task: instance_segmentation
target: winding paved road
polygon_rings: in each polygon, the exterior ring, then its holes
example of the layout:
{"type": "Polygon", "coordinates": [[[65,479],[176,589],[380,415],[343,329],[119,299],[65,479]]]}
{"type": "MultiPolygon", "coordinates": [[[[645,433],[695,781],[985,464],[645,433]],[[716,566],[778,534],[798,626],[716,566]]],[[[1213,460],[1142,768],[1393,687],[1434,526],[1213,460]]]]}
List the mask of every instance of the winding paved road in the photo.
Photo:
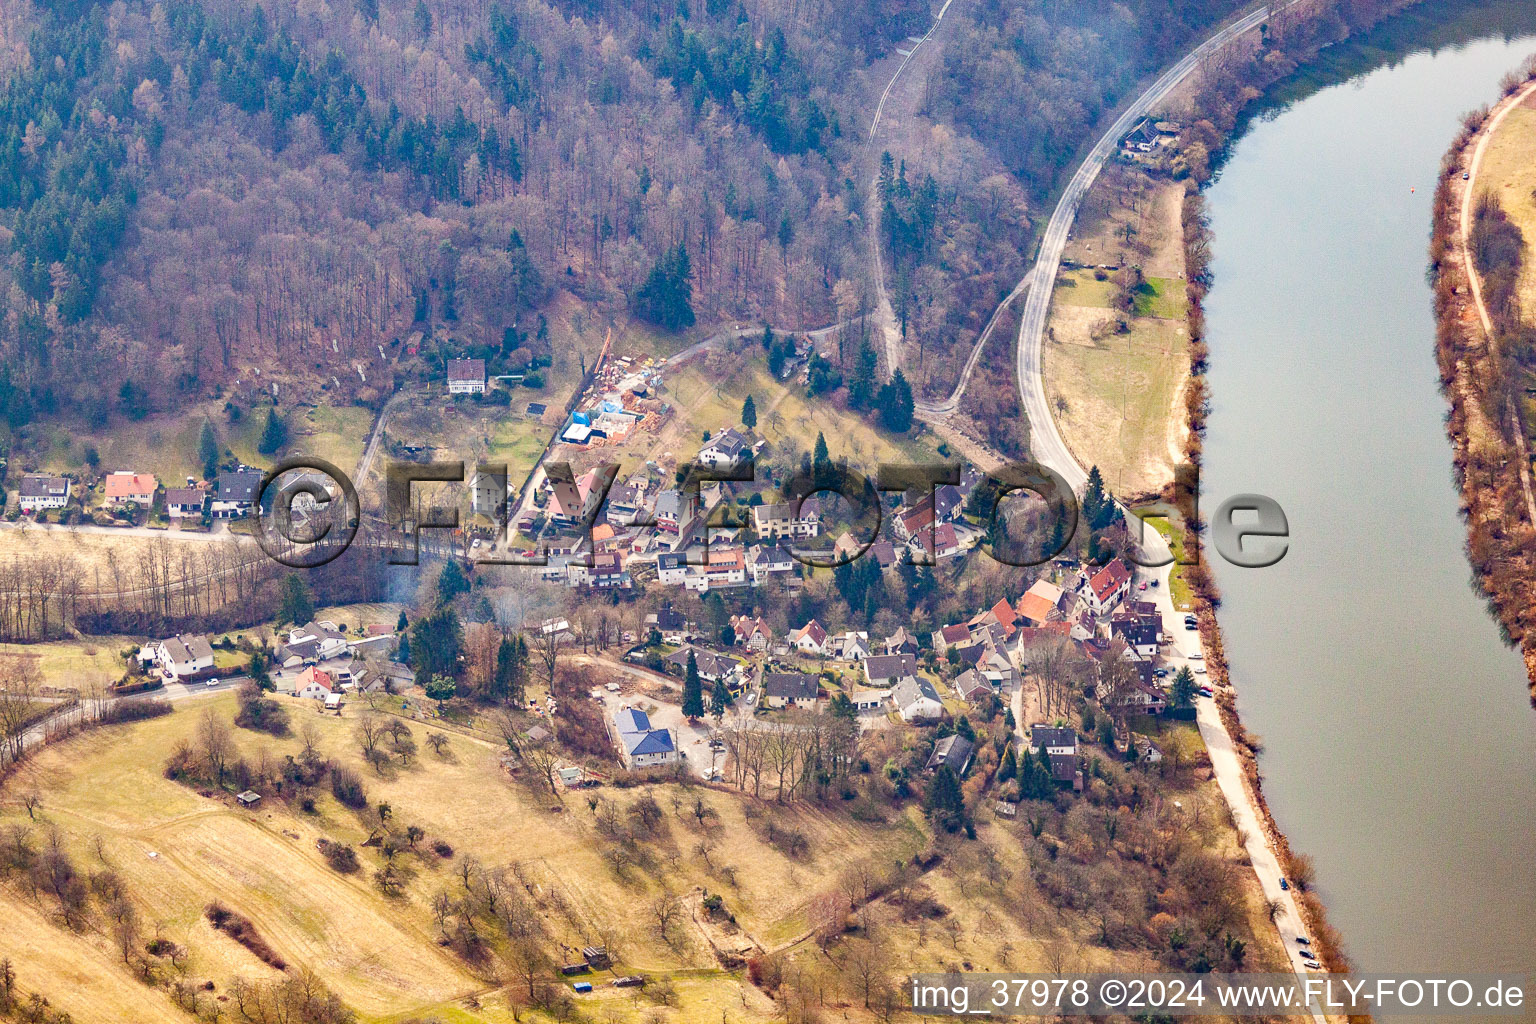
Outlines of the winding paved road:
{"type": "MultiPolygon", "coordinates": [[[[1031,276],[1017,343],[1017,376],[1024,408],[1030,426],[1033,459],[1061,475],[1077,491],[1086,484],[1087,472],[1064,442],[1047,403],[1042,370],[1044,329],[1064,247],[1080,204],[1125,134],[1188,76],[1203,59],[1268,19],[1272,11],[1265,5],[1215,33],[1170,68],[1126,107],[1092,148],[1067,185],[1048,223],[1031,276]]],[[[1256,795],[1250,789],[1239,757],[1213,698],[1197,700],[1197,725],[1211,759],[1213,774],[1243,837],[1245,848],[1265,896],[1280,905],[1274,922],[1293,970],[1301,977],[1311,973],[1302,961],[1303,918],[1290,890],[1280,888],[1281,869],[1267,836],[1256,795]]],[[[1200,650],[1199,634],[1182,628],[1182,613],[1173,608],[1168,580],[1171,565],[1152,570],[1139,570],[1139,577],[1160,580],[1153,592],[1162,620],[1162,631],[1175,640],[1170,659],[1176,666],[1200,650]]],[[[1166,544],[1155,530],[1144,530],[1141,546],[1149,562],[1170,557],[1166,544]]],[[[1325,1017],[1314,1004],[1311,1015],[1316,1024],[1324,1024],[1325,1017]]]]}
{"type": "Polygon", "coordinates": [[[1151,86],[1130,103],[1093,147],[1064,190],[1044,233],[1021,321],[1017,347],[1017,373],[1025,415],[1031,428],[1031,445],[1035,460],[1059,473],[1075,489],[1082,489],[1088,473],[1076,460],[1062,438],[1047,403],[1043,378],[1043,338],[1048,311],[1064,247],[1081,201],[1117,147],[1122,137],[1190,74],[1204,58],[1265,21],[1271,13],[1266,5],[1214,34],[1162,74],[1151,86]]]}

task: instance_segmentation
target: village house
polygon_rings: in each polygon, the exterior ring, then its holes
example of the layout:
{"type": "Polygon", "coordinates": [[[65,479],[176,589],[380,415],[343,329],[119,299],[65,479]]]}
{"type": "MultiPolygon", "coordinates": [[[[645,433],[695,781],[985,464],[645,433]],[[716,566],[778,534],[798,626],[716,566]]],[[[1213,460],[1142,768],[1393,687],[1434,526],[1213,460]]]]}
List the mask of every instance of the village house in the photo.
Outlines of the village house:
{"type": "Polygon", "coordinates": [[[704,593],[710,590],[746,584],[746,559],[744,549],[734,546],[711,545],[708,550],[705,565],[700,567],[701,571],[689,573],[683,583],[688,590],[704,593]]]}
{"type": "Polygon", "coordinates": [[[1079,759],[1074,755],[1049,755],[1052,782],[1058,786],[1065,787],[1070,787],[1075,791],[1081,791],[1084,785],[1083,774],[1079,767],[1079,759]]]}
{"type": "Polygon", "coordinates": [[[900,626],[896,632],[884,640],[884,653],[888,655],[897,654],[904,654],[915,655],[921,650],[917,638],[910,633],[905,626],[900,626]]]}
{"type": "Polygon", "coordinates": [[[973,630],[979,626],[995,625],[1001,628],[1005,637],[1011,636],[1016,627],[1018,616],[1006,598],[1001,599],[989,609],[973,617],[968,624],[973,630]]]}
{"type": "Polygon", "coordinates": [[[771,629],[762,618],[743,615],[737,615],[730,620],[736,643],[753,651],[766,651],[772,639],[771,629]]]}
{"type": "Polygon", "coordinates": [[[336,685],[331,675],[326,671],[315,666],[310,666],[301,673],[295,682],[294,696],[301,698],[323,700],[330,698],[335,691],[336,685]]]}
{"type": "Polygon", "coordinates": [[[658,582],[663,585],[681,585],[685,583],[689,574],[689,567],[686,560],[686,553],[679,551],[658,553],[656,560],[658,577],[658,582]]]}
{"type": "Polygon", "coordinates": [[[926,770],[932,772],[942,767],[949,767],[958,775],[962,775],[969,766],[975,747],[974,742],[955,732],[938,740],[925,766],[926,770]]]}
{"type": "Polygon", "coordinates": [[[1129,591],[1131,586],[1131,573],[1120,559],[1116,558],[1088,578],[1080,590],[1096,616],[1103,616],[1113,609],[1129,591]]]}
{"type": "Polygon", "coordinates": [[[486,375],[484,359],[454,359],[447,362],[447,385],[449,394],[484,394],[486,390],[486,375]]]}
{"type": "Polygon", "coordinates": [[[1160,631],[1157,623],[1131,618],[1117,618],[1111,621],[1111,637],[1123,640],[1128,650],[1138,658],[1145,660],[1155,658],[1158,654],[1160,631]]]}
{"type": "Polygon", "coordinates": [[[1018,603],[1016,611],[1019,618],[1034,626],[1041,626],[1059,615],[1059,607],[1063,594],[1062,588],[1043,579],[1035,581],[1018,603]]]}
{"type": "Polygon", "coordinates": [[[910,655],[880,655],[866,658],[863,662],[867,683],[876,688],[894,686],[900,679],[917,675],[917,659],[910,655]]]}
{"type": "Polygon", "coordinates": [[[729,685],[735,686],[741,663],[736,660],[704,649],[690,646],[682,648],[664,659],[664,663],[679,676],[686,676],[689,653],[693,654],[697,670],[701,679],[710,682],[724,680],[729,685]]]}
{"type": "Polygon", "coordinates": [[[962,549],[961,539],[953,523],[941,523],[934,529],[921,532],[912,539],[911,546],[924,552],[930,560],[945,559],[959,554],[962,549]]]}
{"type": "Polygon", "coordinates": [[[589,517],[600,497],[600,491],[596,488],[597,472],[595,467],[574,480],[546,477],[550,493],[547,511],[551,522],[562,528],[574,526],[585,521],[589,517]]]}
{"type": "Polygon", "coordinates": [[[683,525],[694,519],[696,503],[695,499],[681,490],[669,489],[660,492],[655,503],[654,517],[657,528],[662,531],[673,534],[679,534],[683,525]]]}
{"type": "Polygon", "coordinates": [[[805,673],[769,673],[764,676],[762,686],[762,701],[769,708],[782,708],[791,705],[802,708],[815,708],[819,694],[819,684],[816,676],[805,673]]]}
{"type": "Polygon", "coordinates": [[[568,579],[572,586],[589,586],[599,589],[623,588],[630,585],[630,578],[619,555],[612,552],[601,552],[591,556],[590,565],[585,565],[579,560],[573,559],[567,563],[568,579]]]}
{"type": "Polygon", "coordinates": [[[1128,712],[1153,715],[1160,714],[1166,709],[1166,698],[1162,691],[1139,678],[1134,685],[1116,693],[1107,682],[1100,682],[1095,693],[1099,701],[1107,710],[1128,712]]]}
{"type": "Polygon", "coordinates": [[[947,656],[950,648],[968,645],[972,642],[971,637],[971,630],[967,624],[962,623],[944,626],[932,634],[932,645],[935,651],[942,656],[947,656]]]}
{"type": "Polygon", "coordinates": [[[474,514],[499,520],[506,515],[508,500],[508,477],[504,468],[495,470],[484,466],[478,467],[471,481],[471,509],[474,514]]]}
{"type": "Polygon", "coordinates": [[[167,489],[165,497],[166,514],[170,519],[202,518],[207,502],[207,491],[196,487],[167,489]]]}
{"type": "Polygon", "coordinates": [[[754,587],[760,585],[765,581],[777,576],[785,576],[793,572],[795,563],[789,554],[784,551],[776,544],[763,544],[754,547],[748,559],[748,566],[754,587]]]}
{"type": "Polygon", "coordinates": [[[752,510],[754,531],[760,539],[775,540],[783,538],[802,539],[817,537],[820,530],[820,503],[815,497],[807,497],[800,503],[798,513],[794,502],[757,505],[752,510]]]}
{"type": "Polygon", "coordinates": [[[838,660],[856,662],[864,660],[872,654],[867,632],[846,631],[828,638],[825,646],[828,656],[838,660]]]}
{"type": "Polygon", "coordinates": [[[902,679],[891,690],[892,699],[902,719],[907,722],[938,719],[944,716],[944,707],[935,688],[928,680],[910,675],[902,679]]]}
{"type": "Polygon", "coordinates": [[[820,623],[813,619],[804,625],[794,630],[789,634],[788,641],[790,646],[804,654],[823,655],[826,651],[827,633],[820,623]]]}
{"type": "Polygon", "coordinates": [[[690,626],[684,614],[667,605],[656,612],[647,615],[645,621],[647,632],[653,629],[660,634],[663,642],[674,646],[683,644],[692,636],[690,626]]]}
{"type": "Polygon", "coordinates": [[[1075,730],[1069,727],[1063,727],[1038,724],[1030,726],[1030,751],[1037,754],[1043,746],[1047,754],[1073,756],[1077,753],[1077,736],[1075,730]]]}
{"type": "Polygon", "coordinates": [[[257,469],[242,468],[232,472],[222,472],[218,475],[216,491],[210,509],[212,517],[220,519],[232,519],[246,517],[255,509],[257,496],[265,475],[257,469]]]}
{"type": "Polygon", "coordinates": [[[730,467],[749,460],[752,454],[750,441],[733,428],[723,431],[714,437],[702,447],[697,456],[697,463],[713,468],[730,467]]]}
{"type": "Polygon", "coordinates": [[[213,670],[215,659],[211,644],[204,638],[178,635],[148,646],[140,651],[139,658],[141,662],[151,661],[158,666],[169,681],[194,679],[213,670]]]}
{"type": "Polygon", "coordinates": [[[286,644],[279,648],[277,656],[281,667],[290,667],[288,661],[294,654],[313,656],[301,658],[300,664],[309,664],[316,660],[329,660],[349,653],[346,634],[331,621],[317,622],[312,621],[302,626],[294,626],[288,630],[286,644]]]}
{"type": "Polygon", "coordinates": [[[897,566],[900,561],[893,544],[888,539],[879,538],[869,548],[868,554],[876,559],[882,570],[888,570],[897,566]]]}
{"type": "Polygon", "coordinates": [[[632,708],[621,708],[615,716],[615,728],[626,764],[632,768],[646,768],[677,761],[678,754],[671,732],[663,728],[654,728],[646,712],[632,708]]]}
{"type": "Polygon", "coordinates": [[[123,471],[114,471],[104,478],[104,505],[113,508],[122,508],[131,504],[144,508],[152,507],[158,486],[158,482],[152,474],[123,471]]]}
{"type": "Polygon", "coordinates": [[[648,482],[644,477],[633,479],[609,494],[605,514],[608,521],[627,526],[650,511],[650,504],[647,500],[648,482]]]}
{"type": "Polygon", "coordinates": [[[893,527],[896,533],[902,540],[910,542],[923,533],[929,532],[935,525],[938,520],[931,498],[925,498],[916,504],[898,509],[894,518],[893,527]]]}
{"type": "Polygon", "coordinates": [[[952,686],[959,695],[968,702],[973,703],[982,698],[990,696],[995,692],[990,681],[975,669],[971,668],[964,671],[954,680],[952,686]]]}
{"type": "Polygon", "coordinates": [[[68,504],[71,487],[70,481],[62,477],[35,475],[29,475],[22,478],[18,495],[18,505],[22,512],[33,512],[44,510],[62,509],[68,504]]]}

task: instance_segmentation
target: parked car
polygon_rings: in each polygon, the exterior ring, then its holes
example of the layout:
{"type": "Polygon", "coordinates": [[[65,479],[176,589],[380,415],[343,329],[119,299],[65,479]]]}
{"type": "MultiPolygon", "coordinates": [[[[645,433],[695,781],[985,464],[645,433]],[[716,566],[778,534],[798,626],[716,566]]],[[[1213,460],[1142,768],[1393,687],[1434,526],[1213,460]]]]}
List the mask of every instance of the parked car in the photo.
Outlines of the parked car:
{"type": "Polygon", "coordinates": [[[1188,660],[1195,661],[1203,660],[1203,653],[1199,651],[1194,651],[1188,655],[1188,660]]]}
{"type": "Polygon", "coordinates": [[[219,686],[221,682],[220,678],[215,677],[207,680],[205,685],[210,688],[219,686]]]}
{"type": "Polygon", "coordinates": [[[1193,673],[1196,675],[1206,675],[1206,668],[1201,664],[1196,664],[1193,669],[1193,673]]]}
{"type": "Polygon", "coordinates": [[[1214,692],[1209,686],[1202,686],[1197,689],[1201,696],[1208,698],[1214,697],[1214,692]]]}
{"type": "MultiPolygon", "coordinates": [[[[1298,936],[1295,940],[1298,945],[1310,945],[1310,941],[1308,937],[1304,936],[1298,936]]],[[[1306,954],[1310,955],[1310,950],[1308,950],[1306,954]]]]}
{"type": "Polygon", "coordinates": [[[1282,890],[1289,890],[1290,887],[1288,881],[1283,877],[1279,879],[1279,885],[1282,890]]]}

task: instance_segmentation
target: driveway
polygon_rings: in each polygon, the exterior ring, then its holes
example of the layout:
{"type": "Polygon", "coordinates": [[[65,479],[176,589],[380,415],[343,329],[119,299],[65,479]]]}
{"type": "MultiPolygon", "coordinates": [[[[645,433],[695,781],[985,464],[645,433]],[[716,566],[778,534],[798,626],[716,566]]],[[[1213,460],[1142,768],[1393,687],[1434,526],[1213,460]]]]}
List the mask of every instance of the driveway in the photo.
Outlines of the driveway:
{"type": "Polygon", "coordinates": [[[646,711],[654,726],[670,730],[679,751],[684,757],[684,763],[692,774],[703,778],[711,767],[723,767],[724,751],[714,751],[707,745],[713,733],[712,719],[705,718],[695,726],[685,719],[678,704],[666,703],[647,696],[632,696],[621,699],[610,695],[605,701],[605,712],[610,718],[623,707],[634,707],[646,711]]]}

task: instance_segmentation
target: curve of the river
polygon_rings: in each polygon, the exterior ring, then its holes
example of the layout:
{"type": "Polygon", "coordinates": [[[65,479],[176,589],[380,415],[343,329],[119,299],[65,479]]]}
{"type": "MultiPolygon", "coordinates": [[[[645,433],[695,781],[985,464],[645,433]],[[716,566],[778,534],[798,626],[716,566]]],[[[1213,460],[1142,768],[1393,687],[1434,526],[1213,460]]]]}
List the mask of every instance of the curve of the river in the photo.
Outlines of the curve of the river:
{"type": "Polygon", "coordinates": [[[1446,43],[1443,25],[1424,30],[1438,48],[1403,55],[1384,52],[1402,41],[1366,40],[1344,82],[1303,83],[1238,138],[1208,196],[1215,241],[1208,319],[1213,397],[1202,484],[1209,510],[1232,493],[1265,492],[1286,508],[1293,537],[1288,556],[1274,568],[1246,570],[1215,563],[1224,598],[1220,616],[1245,725],[1263,737],[1265,789],[1273,813],[1296,849],[1312,854],[1330,916],[1363,971],[1516,970],[1536,975],[1536,717],[1527,700],[1524,669],[1471,585],[1433,352],[1434,328],[1426,269],[1430,208],[1438,167],[1462,112],[1495,99],[1499,77],[1536,49],[1533,5],[1492,5],[1463,25],[1463,41],[1446,43]]]}

